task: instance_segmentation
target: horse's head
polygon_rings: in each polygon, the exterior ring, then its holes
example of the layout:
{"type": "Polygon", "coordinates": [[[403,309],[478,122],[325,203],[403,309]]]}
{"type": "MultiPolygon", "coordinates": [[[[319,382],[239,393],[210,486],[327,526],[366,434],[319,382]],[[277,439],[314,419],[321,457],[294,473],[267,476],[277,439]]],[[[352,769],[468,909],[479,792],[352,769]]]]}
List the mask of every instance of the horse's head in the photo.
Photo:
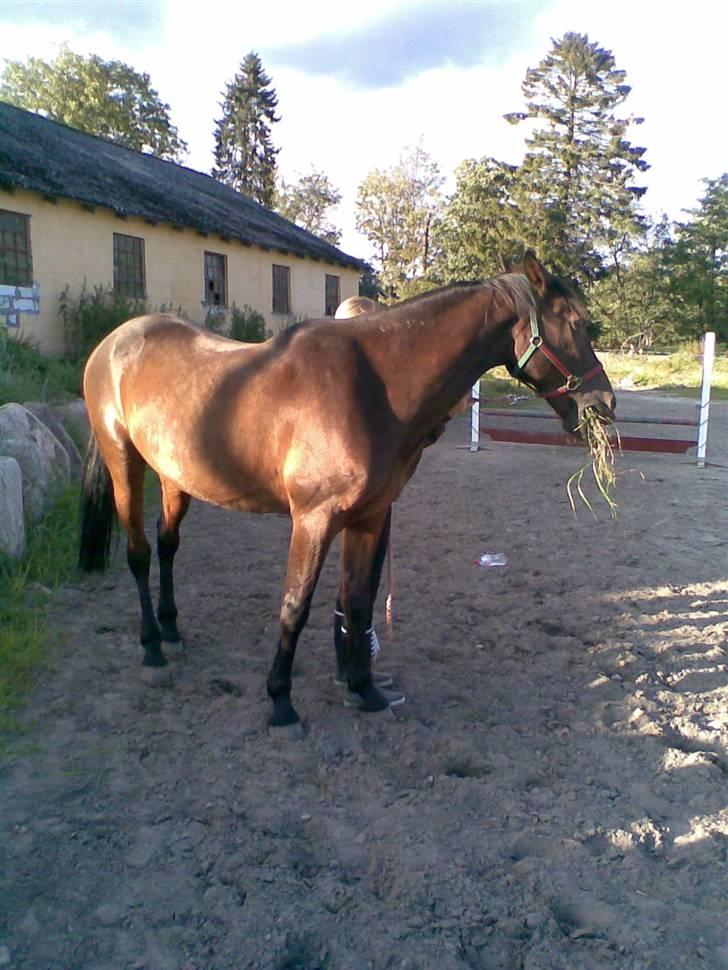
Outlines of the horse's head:
{"type": "Polygon", "coordinates": [[[561,418],[565,431],[575,432],[587,408],[592,408],[605,420],[612,421],[616,402],[610,382],[595,354],[586,327],[586,311],[583,303],[566,283],[546,270],[532,252],[526,252],[522,268],[511,270],[522,273],[529,282],[534,304],[526,308],[513,330],[513,362],[507,364],[510,373],[530,386],[549,403],[561,418]]]}

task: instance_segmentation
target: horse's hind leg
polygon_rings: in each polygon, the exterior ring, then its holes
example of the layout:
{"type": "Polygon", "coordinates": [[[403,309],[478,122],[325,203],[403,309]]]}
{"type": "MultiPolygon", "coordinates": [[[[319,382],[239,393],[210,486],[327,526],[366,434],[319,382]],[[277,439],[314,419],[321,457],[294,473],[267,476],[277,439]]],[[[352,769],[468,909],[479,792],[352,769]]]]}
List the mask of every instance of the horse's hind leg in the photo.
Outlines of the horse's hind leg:
{"type": "Polygon", "coordinates": [[[132,443],[128,440],[119,446],[115,443],[102,449],[113,483],[115,503],[119,520],[127,535],[127,561],[138,588],[141,612],[140,642],[144,649],[143,666],[155,668],[162,667],[167,663],[161,649],[161,632],[155,617],[149,586],[151,548],[146,538],[143,522],[144,478],[146,463],[132,443]]]}
{"type": "Polygon", "coordinates": [[[163,642],[178,643],[181,639],[176,622],[178,613],[174,596],[173,563],[179,544],[180,525],[189,507],[190,497],[187,493],[183,492],[167,479],[161,478],[162,509],[157,525],[157,547],[160,569],[160,592],[157,613],[163,642]]]}
{"type": "Polygon", "coordinates": [[[267,681],[267,691],[273,703],[273,713],[269,721],[270,731],[293,736],[301,736],[300,719],[292,705],[290,697],[292,683],[291,674],[298,638],[308,618],[312,598],[322,565],[333,537],[330,519],[320,510],[305,516],[293,515],[293,525],[289,551],[288,565],[280,616],[280,637],[276,653],[267,681]]]}

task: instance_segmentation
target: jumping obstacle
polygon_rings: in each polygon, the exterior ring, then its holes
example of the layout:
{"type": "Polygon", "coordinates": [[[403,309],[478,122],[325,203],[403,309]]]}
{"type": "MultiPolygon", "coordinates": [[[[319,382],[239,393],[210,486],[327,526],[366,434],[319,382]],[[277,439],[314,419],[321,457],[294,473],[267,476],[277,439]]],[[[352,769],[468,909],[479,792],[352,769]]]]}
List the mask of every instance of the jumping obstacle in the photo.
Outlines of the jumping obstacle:
{"type": "MultiPolygon", "coordinates": [[[[621,450],[663,453],[684,454],[691,448],[697,448],[696,460],[699,467],[705,467],[710,399],[715,343],[715,333],[707,332],[703,340],[701,398],[698,417],[694,419],[671,419],[645,416],[633,417],[618,417],[617,426],[628,424],[660,426],[687,427],[695,429],[693,438],[664,438],[627,435],[620,436],[621,450]]],[[[479,451],[480,438],[484,435],[495,441],[519,443],[555,445],[582,445],[578,438],[567,433],[509,427],[482,426],[481,419],[508,417],[520,420],[559,420],[557,415],[550,410],[520,410],[497,408],[487,408],[482,412],[479,383],[475,384],[472,391],[470,451],[479,451]]]]}

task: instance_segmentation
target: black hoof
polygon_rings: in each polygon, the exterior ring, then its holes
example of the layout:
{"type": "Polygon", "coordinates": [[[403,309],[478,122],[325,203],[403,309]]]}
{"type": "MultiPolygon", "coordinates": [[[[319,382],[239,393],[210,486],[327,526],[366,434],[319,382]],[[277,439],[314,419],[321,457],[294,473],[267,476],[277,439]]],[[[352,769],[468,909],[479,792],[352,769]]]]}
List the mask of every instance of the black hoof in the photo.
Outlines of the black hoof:
{"type": "Polygon", "coordinates": [[[169,643],[181,643],[182,638],[175,621],[160,621],[161,637],[162,641],[169,643]]]}
{"type": "Polygon", "coordinates": [[[287,697],[273,700],[274,709],[268,723],[270,728],[281,728],[296,724],[300,724],[300,718],[287,697]]]}
{"type": "Polygon", "coordinates": [[[167,660],[158,643],[153,645],[144,645],[144,657],[142,663],[144,667],[159,668],[167,665],[167,660]]]}
{"type": "Polygon", "coordinates": [[[390,709],[390,702],[385,692],[379,689],[371,683],[362,689],[348,691],[345,701],[346,706],[355,707],[359,710],[364,712],[375,713],[390,709]]]}

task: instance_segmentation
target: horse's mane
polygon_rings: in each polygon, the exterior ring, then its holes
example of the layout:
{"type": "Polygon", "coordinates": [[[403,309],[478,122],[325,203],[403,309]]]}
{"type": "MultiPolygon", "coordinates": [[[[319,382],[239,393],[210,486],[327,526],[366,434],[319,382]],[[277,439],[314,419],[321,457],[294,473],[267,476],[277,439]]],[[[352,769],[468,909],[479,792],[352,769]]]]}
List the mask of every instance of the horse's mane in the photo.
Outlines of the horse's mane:
{"type": "Polygon", "coordinates": [[[461,295],[463,290],[481,288],[485,287],[498,292],[511,302],[520,313],[524,303],[529,308],[534,305],[533,291],[526,277],[522,274],[508,273],[486,280],[456,282],[443,287],[437,288],[401,301],[388,308],[382,307],[380,312],[395,313],[399,311],[406,312],[414,307],[427,307],[435,303],[446,303],[449,297],[461,295]]]}

